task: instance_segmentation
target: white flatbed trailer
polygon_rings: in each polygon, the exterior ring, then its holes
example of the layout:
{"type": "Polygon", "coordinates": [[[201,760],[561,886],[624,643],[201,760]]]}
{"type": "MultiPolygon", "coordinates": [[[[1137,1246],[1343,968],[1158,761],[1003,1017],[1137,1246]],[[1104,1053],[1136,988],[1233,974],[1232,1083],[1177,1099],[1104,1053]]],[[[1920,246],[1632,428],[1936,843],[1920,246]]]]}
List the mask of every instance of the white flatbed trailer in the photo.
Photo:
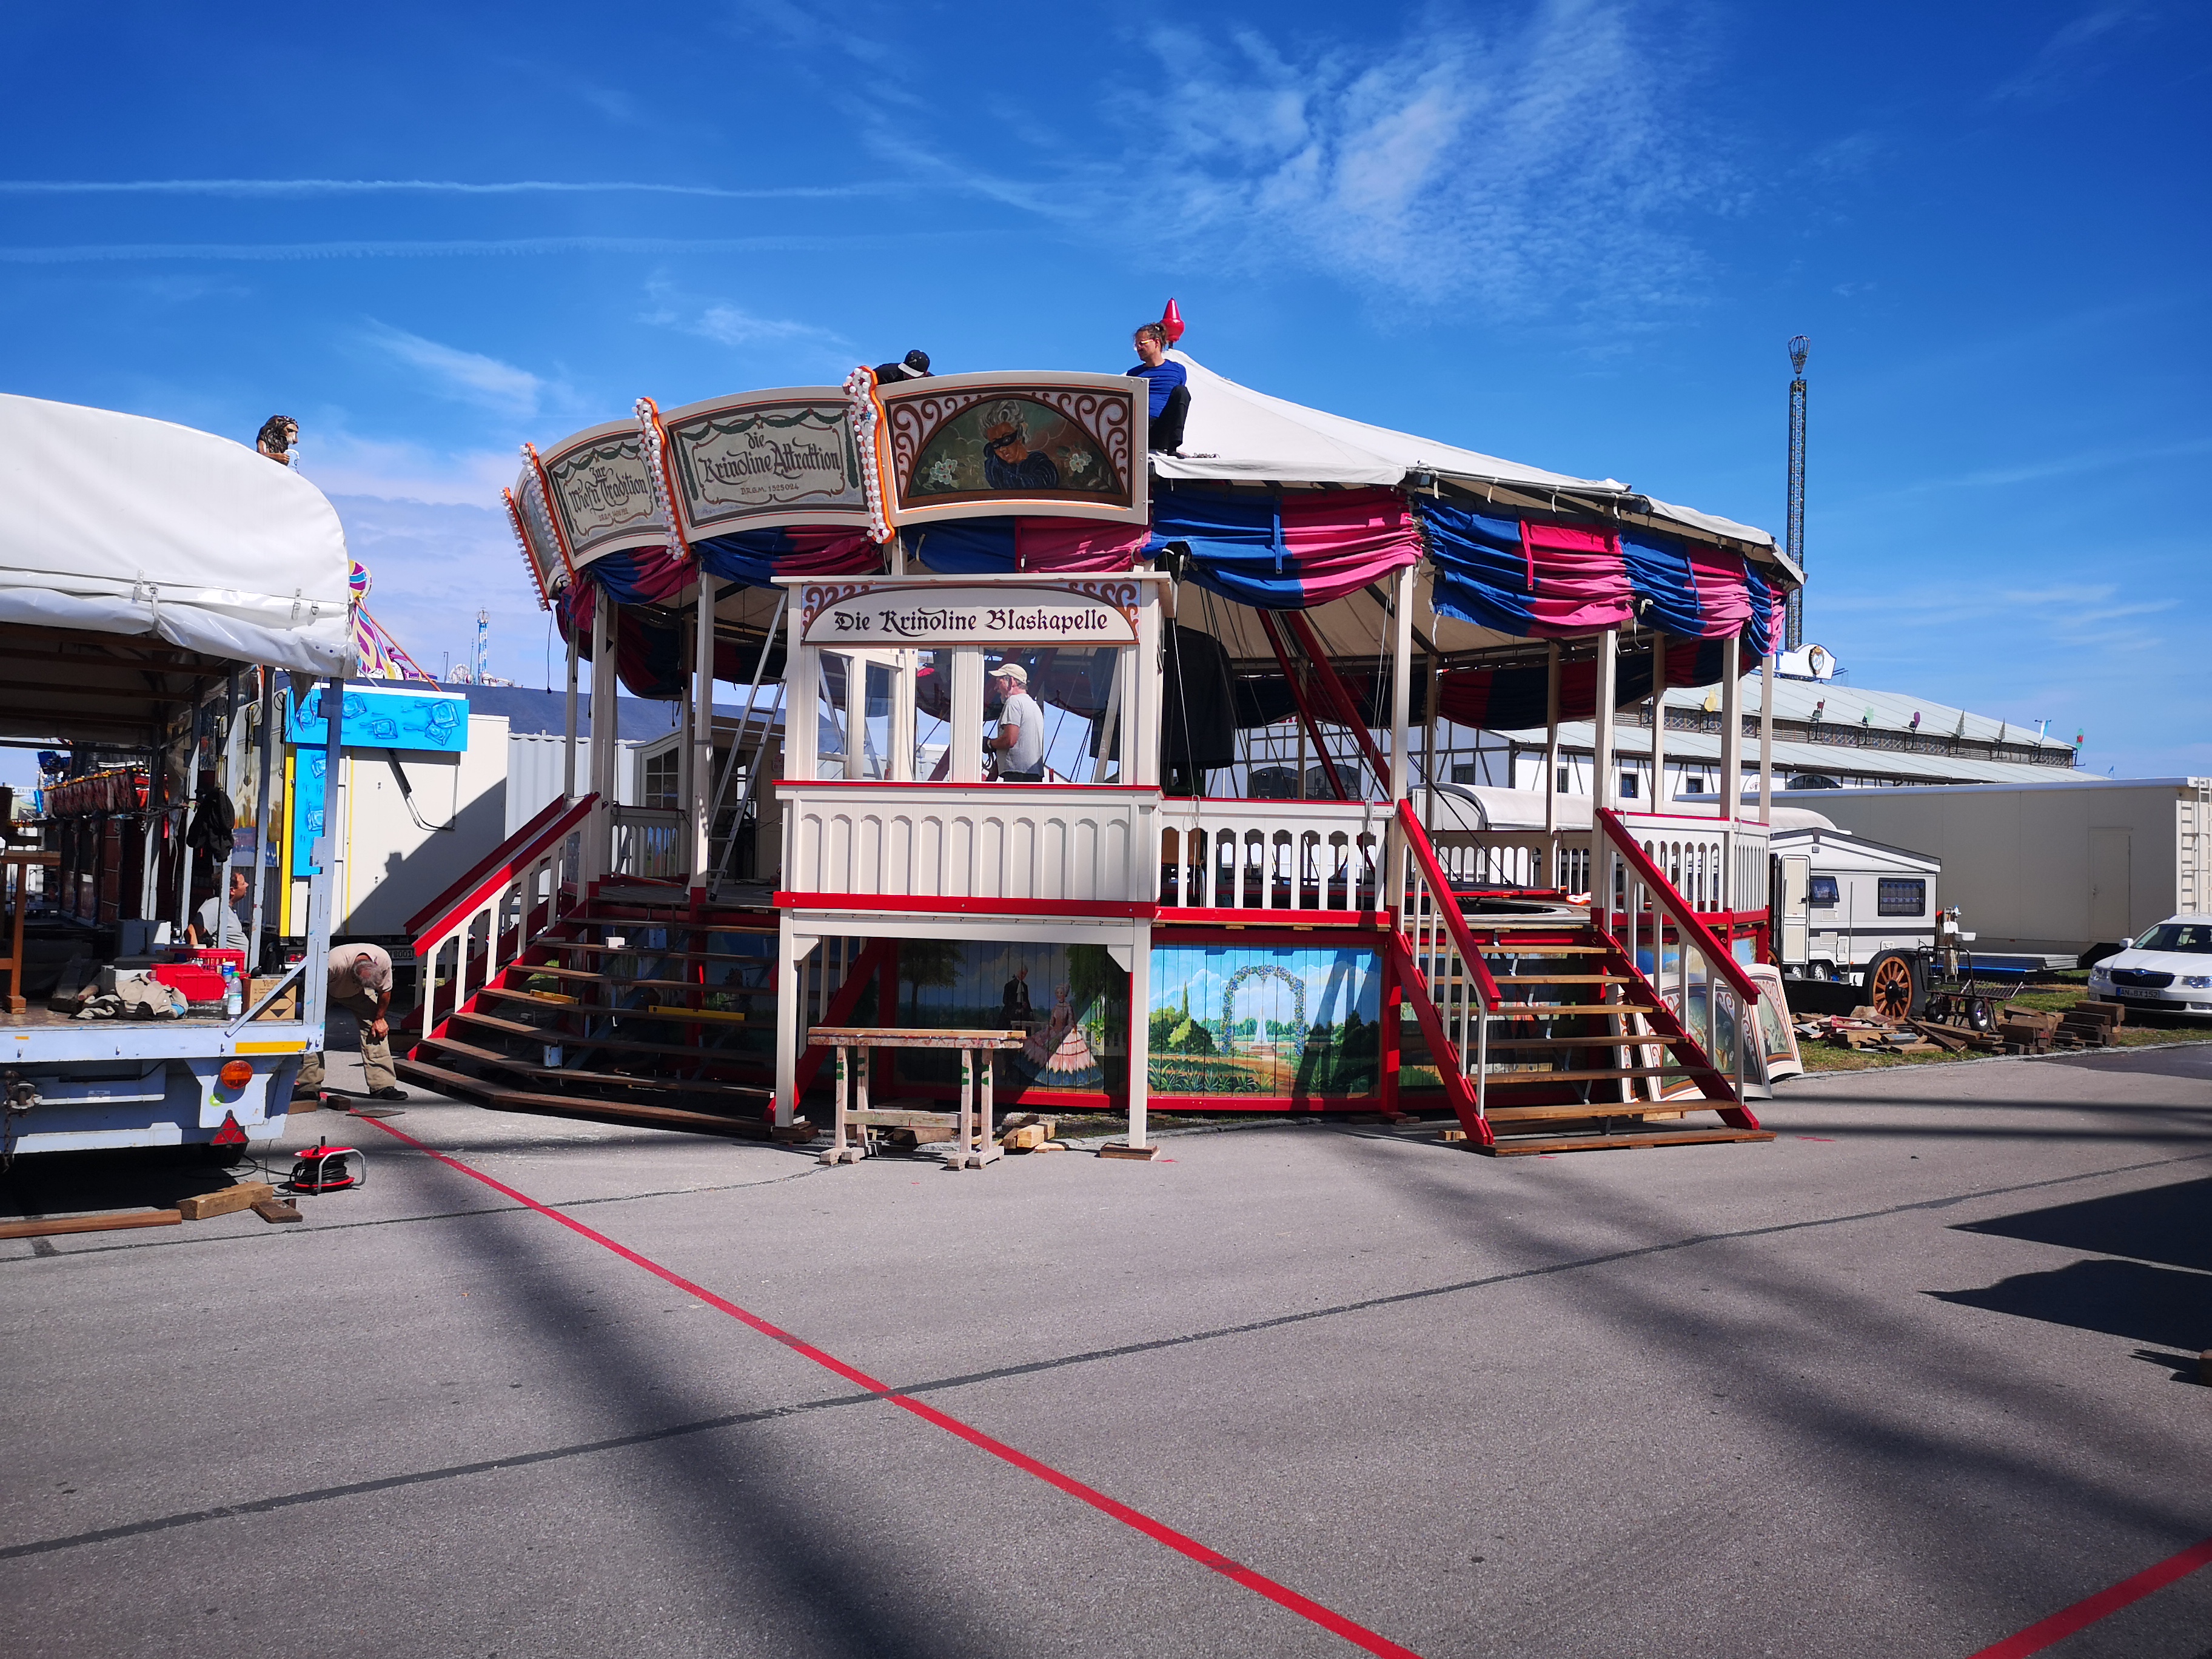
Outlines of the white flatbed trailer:
{"type": "MultiPolygon", "coordinates": [[[[347,554],[335,511],[312,483],[252,450],[203,432],[109,411],[0,395],[0,650],[19,671],[0,698],[0,736],[13,743],[163,753],[174,746],[169,721],[223,697],[233,731],[246,712],[240,685],[262,667],[257,874],[270,828],[269,779],[281,736],[273,717],[276,671],[333,679],[341,688],[352,660],[347,554]]],[[[274,1139],[281,1129],[303,1060],[324,1046],[325,978],[337,848],[325,837],[311,884],[307,947],[298,965],[231,1017],[82,1020],[49,1009],[12,982],[0,1003],[0,1155],[274,1139]],[[255,1018],[296,988],[289,1018],[255,1018]]],[[[174,817],[176,916],[182,919],[191,879],[180,833],[193,790],[161,809],[174,817]]],[[[245,763],[247,751],[235,742],[222,745],[228,766],[245,763]]],[[[141,882],[140,908],[154,909],[153,881],[141,882]]],[[[18,876],[15,903],[33,899],[28,876],[18,876]]],[[[234,795],[242,781],[219,772],[218,783],[234,795]]]]}

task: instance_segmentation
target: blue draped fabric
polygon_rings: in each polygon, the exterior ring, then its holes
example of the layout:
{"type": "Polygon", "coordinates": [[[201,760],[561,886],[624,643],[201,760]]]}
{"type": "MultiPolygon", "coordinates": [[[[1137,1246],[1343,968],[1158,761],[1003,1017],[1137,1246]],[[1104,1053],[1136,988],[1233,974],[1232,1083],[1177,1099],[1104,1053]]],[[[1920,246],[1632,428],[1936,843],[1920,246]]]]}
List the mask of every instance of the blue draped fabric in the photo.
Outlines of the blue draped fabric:
{"type": "Polygon", "coordinates": [[[1701,637],[1707,631],[1688,547],[1679,539],[1640,530],[1623,529],[1618,538],[1644,624],[1682,638],[1701,637]]]}
{"type": "Polygon", "coordinates": [[[1149,556],[1179,543],[1189,550],[1188,575],[1199,585],[1240,603],[1268,610],[1308,609],[1341,597],[1419,557],[1419,529],[1399,492],[1379,489],[1293,492],[1291,495],[1187,489],[1164,485],[1153,495],[1149,556]]]}
{"type": "Polygon", "coordinates": [[[1481,627],[1521,637],[1531,634],[1534,614],[1528,582],[1528,564],[1518,520],[1492,517],[1431,498],[1417,500],[1417,509],[1425,527],[1435,577],[1432,600],[1435,610],[1481,627]]]}
{"type": "Polygon", "coordinates": [[[1016,569],[1016,518],[1006,516],[962,520],[937,523],[904,532],[908,552],[933,570],[951,576],[1012,573],[1016,569]]]}
{"type": "Polygon", "coordinates": [[[1746,580],[1751,600],[1752,619],[1744,636],[1752,659],[1763,659],[1774,646],[1771,631],[1774,609],[1774,591],[1759,574],[1754,563],[1747,559],[1744,562],[1746,580]]]}

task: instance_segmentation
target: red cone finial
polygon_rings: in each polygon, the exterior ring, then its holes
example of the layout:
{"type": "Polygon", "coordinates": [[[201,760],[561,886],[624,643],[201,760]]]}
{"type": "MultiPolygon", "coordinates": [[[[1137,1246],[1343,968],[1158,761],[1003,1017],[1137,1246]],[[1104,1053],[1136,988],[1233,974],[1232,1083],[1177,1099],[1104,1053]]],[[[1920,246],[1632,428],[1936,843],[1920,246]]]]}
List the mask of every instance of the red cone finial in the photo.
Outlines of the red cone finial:
{"type": "Polygon", "coordinates": [[[1161,320],[1170,346],[1176,345],[1185,331],[1185,325],[1176,301],[1171,297],[1167,304],[1161,320]]]}

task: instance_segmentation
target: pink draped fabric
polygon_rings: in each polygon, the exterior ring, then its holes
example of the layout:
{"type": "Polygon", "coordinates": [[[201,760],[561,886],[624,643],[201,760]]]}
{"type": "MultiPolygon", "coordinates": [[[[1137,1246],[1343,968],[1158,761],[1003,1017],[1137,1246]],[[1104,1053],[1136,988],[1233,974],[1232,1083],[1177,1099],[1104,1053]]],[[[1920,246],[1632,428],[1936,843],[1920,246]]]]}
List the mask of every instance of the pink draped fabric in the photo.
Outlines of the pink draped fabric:
{"type": "Polygon", "coordinates": [[[1563,636],[1586,634],[1626,624],[1634,615],[1632,584],[1619,545],[1613,535],[1577,527],[1522,520],[1522,544],[1529,574],[1531,634],[1563,636]]]}
{"type": "Polygon", "coordinates": [[[1423,548],[1414,516],[1402,495],[1394,490],[1376,489],[1285,492],[1280,506],[1281,543],[1310,608],[1355,592],[1391,571],[1417,562],[1423,548]]]}

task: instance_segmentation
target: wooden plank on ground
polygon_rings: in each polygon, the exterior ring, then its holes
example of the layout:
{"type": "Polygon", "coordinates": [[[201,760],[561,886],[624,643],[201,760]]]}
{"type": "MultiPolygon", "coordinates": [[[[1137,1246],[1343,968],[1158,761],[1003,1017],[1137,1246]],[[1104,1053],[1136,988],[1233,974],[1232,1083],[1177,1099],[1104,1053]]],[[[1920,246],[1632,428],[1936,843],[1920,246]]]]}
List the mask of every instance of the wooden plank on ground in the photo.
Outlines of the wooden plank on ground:
{"type": "Polygon", "coordinates": [[[178,1210],[186,1221],[208,1219],[251,1208],[257,1203],[275,1199],[274,1186],[265,1182],[242,1182],[212,1193],[195,1194],[179,1200],[178,1210]]]}
{"type": "Polygon", "coordinates": [[[253,1212],[266,1223],[300,1223],[304,1218],[295,1204],[289,1200],[273,1198],[257,1202],[251,1206],[253,1212]]]}
{"type": "Polygon", "coordinates": [[[0,1223],[0,1239],[29,1238],[179,1224],[184,1218],[177,1209],[161,1209],[53,1218],[37,1218],[0,1223]]]}

